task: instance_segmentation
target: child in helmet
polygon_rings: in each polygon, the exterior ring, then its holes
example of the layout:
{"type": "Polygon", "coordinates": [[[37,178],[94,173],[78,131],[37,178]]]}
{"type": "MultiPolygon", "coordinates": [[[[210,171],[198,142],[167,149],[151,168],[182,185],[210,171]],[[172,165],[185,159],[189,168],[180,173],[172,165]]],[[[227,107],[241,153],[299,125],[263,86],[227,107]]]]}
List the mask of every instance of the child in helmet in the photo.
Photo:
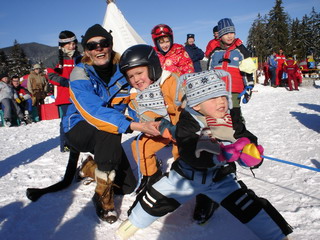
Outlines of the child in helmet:
{"type": "Polygon", "coordinates": [[[155,46],[154,48],[160,60],[161,65],[163,69],[178,74],[179,76],[183,74],[190,73],[194,72],[194,68],[193,63],[191,59],[185,49],[183,45],[175,43],[174,42],[172,29],[166,24],[158,24],[152,29],[151,33],[153,41],[155,46]]]}
{"type": "Polygon", "coordinates": [[[231,96],[226,90],[225,84],[221,77],[228,77],[228,73],[222,70],[212,70],[206,72],[186,74],[180,78],[180,83],[185,90],[186,107],[181,111],[179,120],[176,125],[175,136],[179,150],[179,157],[173,164],[169,173],[152,185],[147,187],[146,191],[139,194],[131,209],[128,220],[122,223],[118,229],[117,234],[124,239],[128,238],[141,228],[147,227],[160,217],[175,210],[181,205],[201,193],[206,195],[221,205],[262,240],[278,240],[285,239],[292,229],[278,211],[265,199],[259,197],[241,181],[237,181],[233,166],[235,161],[246,166],[254,166],[262,162],[263,148],[252,143],[245,136],[235,140],[231,117],[228,113],[228,105],[231,101],[231,96]]]}
{"type": "MultiPolygon", "coordinates": [[[[176,88],[178,81],[178,75],[162,69],[156,52],[150,45],[138,44],[127,49],[122,55],[120,59],[120,70],[133,88],[130,93],[129,114],[138,122],[145,122],[154,121],[169,122],[175,125],[179,116],[179,107],[175,104],[176,88]]],[[[134,158],[140,165],[140,170],[143,176],[140,185],[137,190],[138,193],[143,190],[147,184],[153,183],[162,176],[162,172],[160,168],[156,157],[156,153],[167,145],[172,141],[171,137],[165,137],[166,133],[162,132],[162,136],[151,137],[144,134],[136,138],[131,145],[134,158]]],[[[175,159],[178,157],[178,151],[174,140],[173,145],[172,153],[175,159]]]]}

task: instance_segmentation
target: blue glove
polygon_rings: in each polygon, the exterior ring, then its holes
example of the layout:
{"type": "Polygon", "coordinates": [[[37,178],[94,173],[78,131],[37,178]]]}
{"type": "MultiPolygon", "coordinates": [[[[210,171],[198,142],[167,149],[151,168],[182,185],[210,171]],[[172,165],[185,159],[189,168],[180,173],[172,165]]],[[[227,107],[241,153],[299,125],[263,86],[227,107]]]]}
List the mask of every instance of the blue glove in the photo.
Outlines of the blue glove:
{"type": "Polygon", "coordinates": [[[171,122],[164,118],[162,118],[159,126],[159,130],[162,137],[172,139],[170,140],[175,140],[175,132],[176,126],[171,123],[171,122]]]}
{"type": "Polygon", "coordinates": [[[254,86],[252,85],[247,85],[243,91],[238,95],[238,98],[241,98],[243,96],[242,102],[245,104],[248,103],[251,98],[252,92],[252,90],[254,86]]]}

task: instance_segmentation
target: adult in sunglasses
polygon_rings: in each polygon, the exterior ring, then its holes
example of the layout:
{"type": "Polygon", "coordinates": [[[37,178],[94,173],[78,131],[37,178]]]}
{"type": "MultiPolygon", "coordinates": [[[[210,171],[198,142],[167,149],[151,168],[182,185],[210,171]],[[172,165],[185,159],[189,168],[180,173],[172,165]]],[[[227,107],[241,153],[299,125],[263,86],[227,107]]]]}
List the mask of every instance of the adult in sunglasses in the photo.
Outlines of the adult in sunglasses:
{"type": "Polygon", "coordinates": [[[161,135],[157,129],[158,123],[153,122],[143,123],[134,122],[128,117],[124,115],[126,109],[129,102],[129,92],[131,88],[125,78],[119,70],[119,54],[113,51],[113,39],[111,34],[100,25],[96,24],[88,29],[82,39],[81,43],[84,49],[84,55],[79,63],[72,72],[70,78],[70,97],[72,103],[68,109],[67,115],[63,120],[64,129],[72,151],[87,152],[94,154],[94,161],[91,157],[84,162],[80,168],[80,175],[83,177],[90,177],[96,180],[96,186],[94,195],[92,199],[96,209],[96,212],[100,219],[109,223],[114,223],[117,219],[117,213],[115,209],[113,194],[126,194],[130,193],[135,189],[136,181],[125,153],[121,144],[121,134],[126,133],[130,133],[135,130],[143,132],[152,136],[161,135]]]}
{"type": "Polygon", "coordinates": [[[161,65],[163,69],[180,75],[194,72],[194,68],[193,63],[191,59],[185,49],[183,45],[174,43],[173,32],[169,26],[165,24],[158,24],[152,29],[151,33],[153,41],[155,46],[154,48],[157,53],[160,60],[161,65]]]}

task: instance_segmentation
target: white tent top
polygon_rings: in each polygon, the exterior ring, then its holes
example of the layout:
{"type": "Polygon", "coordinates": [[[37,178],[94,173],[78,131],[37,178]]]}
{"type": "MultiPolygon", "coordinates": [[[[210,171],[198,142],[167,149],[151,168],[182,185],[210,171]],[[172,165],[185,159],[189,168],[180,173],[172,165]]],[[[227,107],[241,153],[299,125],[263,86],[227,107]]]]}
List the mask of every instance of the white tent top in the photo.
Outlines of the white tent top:
{"type": "Polygon", "coordinates": [[[108,31],[110,30],[113,37],[113,50],[121,54],[129,47],[138,44],[144,44],[146,43],[126,20],[121,12],[117,7],[113,0],[107,0],[108,5],[102,26],[108,31]]]}

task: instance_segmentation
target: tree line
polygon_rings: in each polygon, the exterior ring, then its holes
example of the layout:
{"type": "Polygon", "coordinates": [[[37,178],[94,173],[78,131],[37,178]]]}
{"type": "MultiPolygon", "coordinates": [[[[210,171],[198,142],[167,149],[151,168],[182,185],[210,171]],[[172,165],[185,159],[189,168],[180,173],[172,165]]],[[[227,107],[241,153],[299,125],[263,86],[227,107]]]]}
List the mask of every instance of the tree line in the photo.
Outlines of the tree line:
{"type": "Polygon", "coordinates": [[[276,0],[275,5],[269,12],[269,13],[263,16],[259,13],[256,19],[254,20],[249,32],[247,40],[247,48],[252,52],[253,56],[258,57],[260,63],[264,62],[270,54],[271,55],[274,49],[277,53],[281,48],[286,54],[292,54],[298,61],[305,60],[307,56],[312,55],[318,63],[320,59],[320,15],[313,6],[309,15],[305,14],[300,21],[299,18],[291,19],[288,13],[286,13],[282,4],[282,0],[276,0]]]}
{"type": "Polygon", "coordinates": [[[31,68],[31,64],[18,41],[16,40],[15,39],[11,52],[7,55],[3,52],[5,51],[0,51],[0,73],[4,73],[9,75],[10,77],[16,75],[20,77],[21,77],[29,73],[31,68]]]}
{"type": "MultiPolygon", "coordinates": [[[[297,60],[304,60],[309,55],[313,55],[314,58],[318,63],[320,59],[320,13],[316,11],[313,6],[310,13],[303,16],[301,20],[297,18],[291,19],[288,13],[285,12],[282,0],[276,0],[275,5],[269,12],[269,13],[263,16],[259,13],[257,17],[253,22],[248,34],[247,43],[247,48],[252,52],[253,56],[258,57],[259,63],[264,62],[274,49],[277,53],[280,49],[284,50],[285,54],[291,54],[295,56],[297,60]]],[[[21,76],[29,73],[31,68],[31,64],[17,40],[15,40],[11,53],[7,56],[3,51],[0,51],[0,73],[6,73],[10,76],[16,75],[21,76]]]]}

